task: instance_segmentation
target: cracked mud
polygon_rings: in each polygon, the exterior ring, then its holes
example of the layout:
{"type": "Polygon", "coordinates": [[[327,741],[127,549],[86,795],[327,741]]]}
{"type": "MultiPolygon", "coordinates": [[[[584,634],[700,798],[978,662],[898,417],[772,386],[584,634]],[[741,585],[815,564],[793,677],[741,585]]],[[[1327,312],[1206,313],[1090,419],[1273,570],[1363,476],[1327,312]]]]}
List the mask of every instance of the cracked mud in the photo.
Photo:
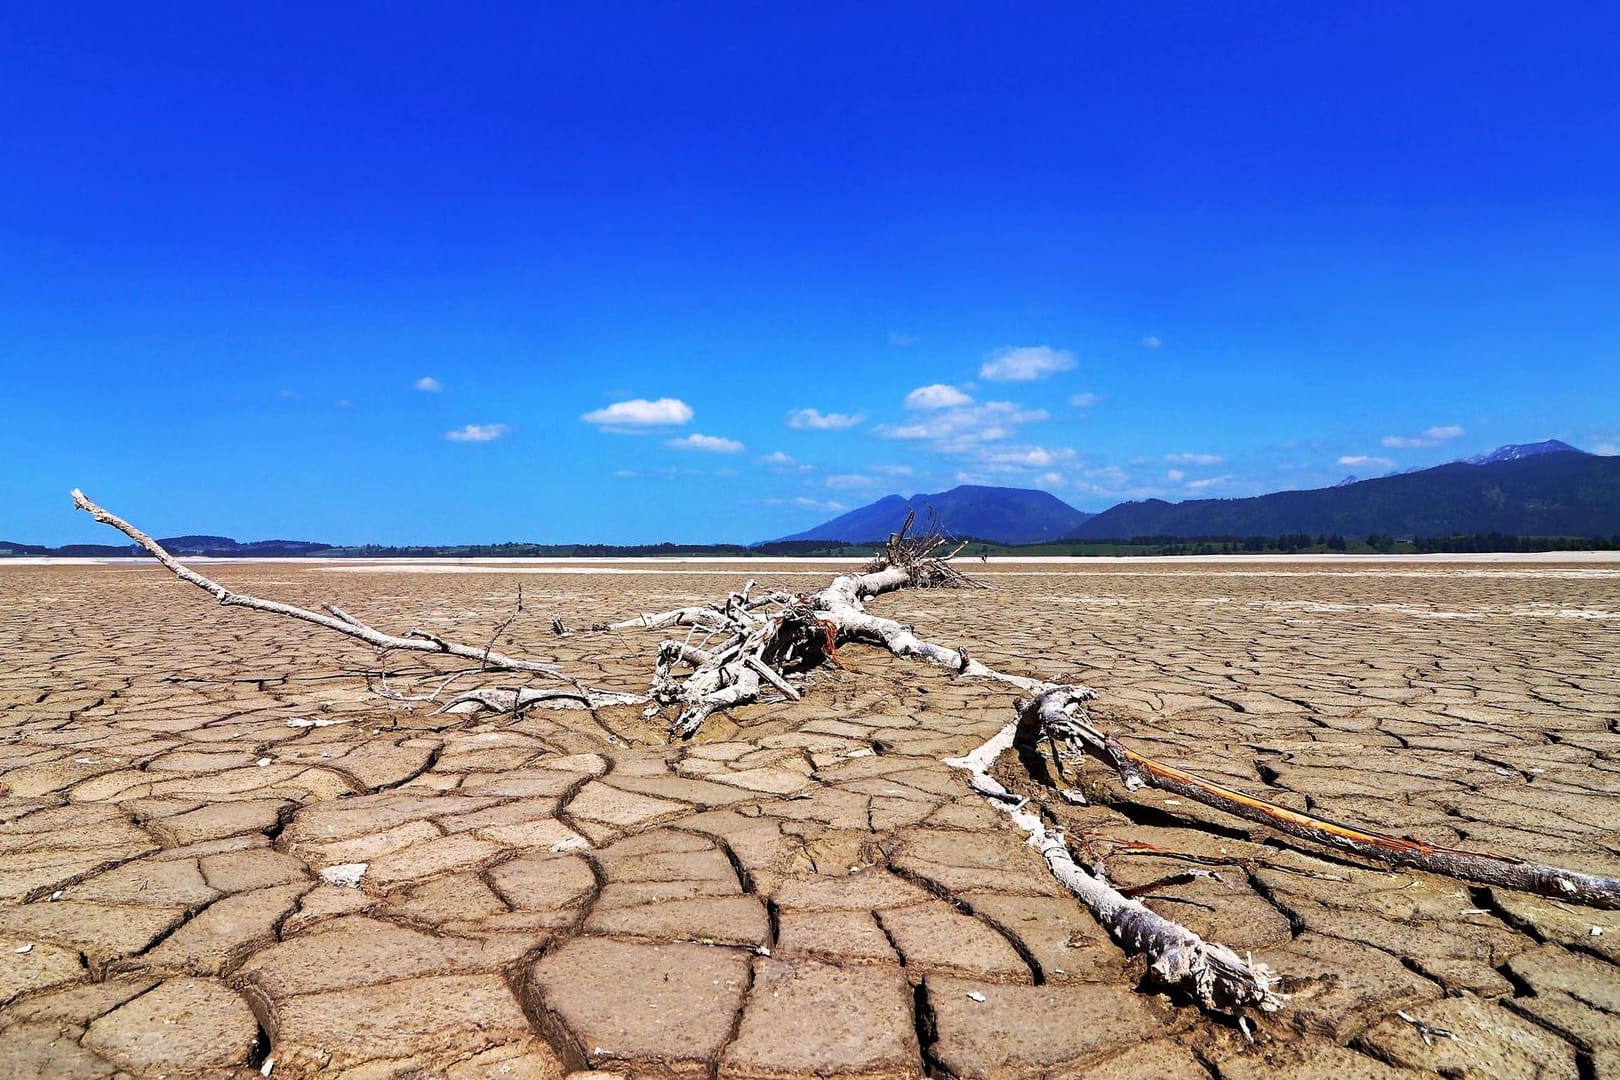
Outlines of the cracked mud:
{"type": "MultiPolygon", "coordinates": [[[[373,696],[354,672],[375,662],[369,650],[258,614],[227,611],[151,566],[0,565],[0,1076],[413,1076],[918,1077],[1620,1077],[1620,914],[1359,863],[1146,788],[1128,795],[1094,765],[1080,775],[1093,806],[1061,804],[1008,754],[996,776],[1038,800],[1127,887],[1201,868],[1219,875],[1156,887],[1143,898],[1156,911],[1281,971],[1290,1005],[1259,1023],[1254,1038],[1139,986],[1142,974],[943,758],[970,752],[1011,718],[1009,691],[854,645],[809,680],[803,702],[753,705],[711,718],[694,742],[670,746],[635,707],[468,720],[373,696]]],[[[1295,807],[1392,832],[1614,875],[1620,860],[1620,568],[1602,565],[1276,564],[973,566],[994,591],[897,593],[873,607],[1003,670],[1097,687],[1096,719],[1143,753],[1295,807]]],[[[748,576],[793,591],[822,586],[834,571],[820,564],[574,566],[550,575],[508,567],[365,568],[243,562],[213,568],[232,588],[482,642],[509,616],[519,580],[528,612],[503,639],[600,687],[644,691],[657,634],[547,635],[551,614],[574,626],[720,597],[748,576]]]]}

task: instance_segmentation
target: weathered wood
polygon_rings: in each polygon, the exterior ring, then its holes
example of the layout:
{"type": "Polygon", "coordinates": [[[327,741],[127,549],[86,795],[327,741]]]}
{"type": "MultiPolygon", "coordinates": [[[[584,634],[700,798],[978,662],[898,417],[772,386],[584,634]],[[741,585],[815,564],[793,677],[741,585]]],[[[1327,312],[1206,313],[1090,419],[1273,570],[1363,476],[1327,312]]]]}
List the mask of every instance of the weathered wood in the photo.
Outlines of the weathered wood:
{"type": "Polygon", "coordinates": [[[1022,708],[1017,728],[1019,744],[1033,748],[1035,738],[1044,737],[1082,751],[1114,768],[1130,791],[1149,785],[1293,836],[1375,860],[1488,885],[1503,886],[1605,909],[1620,909],[1620,879],[1593,875],[1496,854],[1458,849],[1378,832],[1295,811],[1175,768],[1131,751],[1092,725],[1081,706],[1095,694],[1085,688],[1054,685],[1022,708]]]}
{"type": "Polygon", "coordinates": [[[901,657],[926,660],[965,676],[997,680],[1033,692],[1045,687],[1039,680],[999,672],[970,658],[965,652],[920,639],[908,625],[867,613],[863,601],[906,588],[979,588],[984,586],[947,565],[950,554],[938,555],[944,541],[936,534],[913,536],[909,530],[914,516],[888,541],[885,554],[857,573],[837,576],[825,589],[801,598],[778,592],[751,599],[752,580],[722,603],[704,607],[685,607],[600,626],[602,630],[688,626],[711,636],[702,646],[668,640],[660,647],[652,697],[659,704],[684,706],[671,726],[672,735],[690,738],[712,712],[756,700],[766,684],[794,701],[803,695],[788,677],[794,670],[832,660],[838,644],[857,641],[878,645],[901,657]],[[694,669],[682,680],[674,675],[677,662],[694,669]]]}
{"type": "Polygon", "coordinates": [[[1022,714],[980,747],[962,758],[947,759],[945,764],[967,771],[970,785],[1003,811],[1028,837],[1028,843],[1042,855],[1054,877],[1084,904],[1115,941],[1129,951],[1147,956],[1151,975],[1164,986],[1187,994],[1207,1010],[1236,1016],[1249,1007],[1269,1013],[1282,1007],[1287,997],[1276,990],[1277,978],[1267,966],[1239,958],[1230,948],[1208,942],[1181,925],[1157,915],[1140,902],[1125,896],[1103,879],[1084,872],[1073,859],[1060,832],[1048,830],[1037,815],[1024,810],[1025,802],[1013,796],[987,772],[1001,754],[1015,745],[1022,720],[1022,714]]]}
{"type": "Polygon", "coordinates": [[[380,650],[440,654],[476,662],[487,670],[547,677],[570,685],[577,693],[588,696],[592,693],[552,665],[510,657],[483,647],[454,642],[415,627],[402,636],[379,631],[336,606],[326,605],[330,615],[233,591],[175,560],[154,538],[93,502],[76,488],[72,493],[75,506],[89,513],[96,520],[126,534],[180,579],[214,596],[222,606],[236,606],[304,621],[371,645],[380,650]]]}

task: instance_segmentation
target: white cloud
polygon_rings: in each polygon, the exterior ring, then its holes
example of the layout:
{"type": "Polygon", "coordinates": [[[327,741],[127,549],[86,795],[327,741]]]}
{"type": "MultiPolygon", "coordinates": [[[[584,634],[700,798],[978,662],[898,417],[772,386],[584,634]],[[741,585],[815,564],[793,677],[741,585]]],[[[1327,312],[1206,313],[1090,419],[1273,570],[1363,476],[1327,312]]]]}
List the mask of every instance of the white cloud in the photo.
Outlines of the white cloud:
{"type": "Polygon", "coordinates": [[[413,385],[416,390],[424,392],[439,392],[444,389],[443,384],[431,376],[425,376],[415,381],[413,385]]]}
{"type": "Polygon", "coordinates": [[[960,452],[980,444],[1010,438],[1018,425],[1049,419],[1045,410],[1029,409],[1012,402],[986,402],[930,412],[902,425],[879,427],[878,433],[889,438],[908,440],[931,440],[941,452],[960,452]]]}
{"type": "Polygon", "coordinates": [[[764,500],[768,505],[779,506],[786,506],[827,511],[842,511],[848,508],[846,504],[833,500],[819,500],[803,496],[791,498],[768,498],[764,500]]]}
{"type": "Polygon", "coordinates": [[[1140,345],[1145,348],[1152,349],[1156,349],[1162,347],[1162,341],[1157,335],[1149,335],[1144,337],[1140,341],[1140,345]]]}
{"type": "Polygon", "coordinates": [[[787,426],[799,430],[843,430],[856,426],[864,418],[860,415],[830,413],[824,414],[813,408],[802,408],[788,413],[787,426]]]}
{"type": "Polygon", "coordinates": [[[667,440],[665,445],[675,449],[722,453],[735,453],[744,450],[744,443],[727,438],[694,433],[683,437],[667,440]]]}
{"type": "Polygon", "coordinates": [[[1043,344],[1042,346],[1004,348],[989,355],[980,370],[980,377],[999,382],[1032,381],[1053,373],[1072,369],[1076,362],[1075,354],[1066,350],[1056,350],[1043,344]]]}
{"type": "Polygon", "coordinates": [[[352,402],[346,399],[338,401],[336,404],[339,409],[349,409],[353,408],[352,402]]]}
{"type": "Polygon", "coordinates": [[[1385,436],[1379,442],[1383,447],[1399,449],[1432,447],[1456,438],[1464,434],[1464,428],[1456,425],[1433,426],[1417,436],[1385,436]]]}
{"type": "Polygon", "coordinates": [[[1216,465],[1224,463],[1224,458],[1218,455],[1203,453],[1184,453],[1165,454],[1164,460],[1173,464],[1204,466],[1216,465]]]}
{"type": "Polygon", "coordinates": [[[693,409],[682,400],[666,397],[655,400],[635,399],[614,403],[606,407],[582,415],[580,419],[605,431],[619,434],[643,432],[648,429],[685,425],[693,419],[693,409]]]}
{"type": "Polygon", "coordinates": [[[1167,470],[1166,479],[1172,482],[1180,482],[1185,478],[1185,474],[1182,470],[1176,469],[1167,470]]]}
{"type": "Polygon", "coordinates": [[[902,465],[875,465],[871,467],[871,471],[884,475],[908,477],[914,474],[912,466],[902,465]]]}
{"type": "Polygon", "coordinates": [[[1229,474],[1220,476],[1200,479],[1187,482],[1186,487],[1190,490],[1203,490],[1211,487],[1222,486],[1232,481],[1233,477],[1229,474]]]}
{"type": "Polygon", "coordinates": [[[826,487],[834,489],[866,489],[880,486],[882,481],[869,476],[854,474],[828,476],[825,481],[826,487]]]}
{"type": "Polygon", "coordinates": [[[927,411],[964,406],[971,403],[973,399],[968,395],[955,387],[944,384],[933,384],[912,390],[903,401],[907,409],[915,411],[927,411]]]}
{"type": "Polygon", "coordinates": [[[1037,482],[1047,487],[1064,487],[1065,479],[1062,474],[1055,472],[1046,472],[1037,477],[1037,482]]]}
{"type": "Polygon", "coordinates": [[[769,466],[778,473],[807,473],[816,471],[816,466],[799,461],[780,450],[756,459],[756,463],[769,466]]]}
{"type": "Polygon", "coordinates": [[[1613,456],[1620,455],[1620,442],[1609,442],[1605,441],[1595,445],[1592,452],[1600,456],[1613,456]]]}
{"type": "Polygon", "coordinates": [[[1059,462],[1073,461],[1078,456],[1074,450],[1067,448],[1056,448],[1050,449],[1038,446],[1000,447],[984,447],[979,456],[981,463],[997,471],[1013,471],[1026,469],[1047,468],[1059,462]]]}
{"type": "Polygon", "coordinates": [[[447,432],[444,437],[449,440],[460,442],[490,442],[500,438],[510,430],[508,425],[501,423],[492,423],[488,424],[467,424],[463,428],[447,432]]]}
{"type": "Polygon", "coordinates": [[[684,481],[695,478],[704,479],[716,477],[733,477],[739,475],[738,470],[732,468],[710,469],[694,467],[672,466],[660,466],[641,470],[622,469],[614,471],[612,475],[616,478],[631,479],[679,480],[684,481]]]}
{"type": "Polygon", "coordinates": [[[1368,467],[1391,468],[1396,463],[1391,459],[1382,457],[1362,455],[1346,455],[1340,457],[1336,463],[1342,466],[1366,468],[1368,467]]]}
{"type": "Polygon", "coordinates": [[[915,335],[897,332],[890,332],[887,337],[888,342],[891,346],[899,348],[905,348],[917,343],[918,339],[915,335]]]}
{"type": "Polygon", "coordinates": [[[1068,399],[1068,403],[1075,408],[1085,409],[1095,406],[1100,400],[1100,395],[1093,393],[1087,392],[1071,395],[1068,399]]]}

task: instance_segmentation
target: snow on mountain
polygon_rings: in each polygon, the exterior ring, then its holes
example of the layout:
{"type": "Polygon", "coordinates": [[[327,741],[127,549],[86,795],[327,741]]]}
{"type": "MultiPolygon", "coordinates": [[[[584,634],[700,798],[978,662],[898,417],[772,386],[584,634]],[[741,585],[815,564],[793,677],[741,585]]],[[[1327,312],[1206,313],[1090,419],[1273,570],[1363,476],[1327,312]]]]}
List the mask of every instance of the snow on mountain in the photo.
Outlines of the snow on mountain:
{"type": "Polygon", "coordinates": [[[1550,439],[1539,442],[1527,444],[1510,444],[1501,446],[1490,452],[1459,460],[1467,464],[1484,465],[1504,461],[1520,460],[1544,454],[1562,452],[1583,454],[1587,452],[1556,439],[1550,439]]]}

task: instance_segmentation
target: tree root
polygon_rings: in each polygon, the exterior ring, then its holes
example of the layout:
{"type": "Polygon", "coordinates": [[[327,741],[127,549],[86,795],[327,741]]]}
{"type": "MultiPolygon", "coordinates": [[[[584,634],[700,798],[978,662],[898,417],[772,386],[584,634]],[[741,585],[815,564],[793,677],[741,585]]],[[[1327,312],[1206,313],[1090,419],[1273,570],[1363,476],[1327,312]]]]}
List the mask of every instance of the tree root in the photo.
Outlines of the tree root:
{"type": "Polygon", "coordinates": [[[651,696],[658,705],[683,707],[671,726],[671,736],[690,739],[713,712],[758,700],[767,685],[794,701],[802,695],[788,676],[827,662],[836,663],[836,646],[852,641],[872,643],[902,657],[927,660],[964,676],[995,679],[1033,692],[1045,686],[1037,680],[1001,673],[970,658],[965,652],[922,640],[905,624],[866,612],[864,600],[906,588],[985,588],[946,563],[954,551],[939,555],[945,542],[936,530],[920,537],[912,535],[913,513],[887,543],[886,552],[857,573],[842,575],[816,594],[793,596],[777,592],[751,599],[752,581],[722,603],[640,615],[634,619],[598,627],[602,630],[683,626],[693,628],[685,641],[666,640],[660,647],[651,696]],[[677,663],[693,669],[682,679],[674,674],[677,663]],[[694,643],[693,636],[701,631],[702,641],[694,643]]]}

